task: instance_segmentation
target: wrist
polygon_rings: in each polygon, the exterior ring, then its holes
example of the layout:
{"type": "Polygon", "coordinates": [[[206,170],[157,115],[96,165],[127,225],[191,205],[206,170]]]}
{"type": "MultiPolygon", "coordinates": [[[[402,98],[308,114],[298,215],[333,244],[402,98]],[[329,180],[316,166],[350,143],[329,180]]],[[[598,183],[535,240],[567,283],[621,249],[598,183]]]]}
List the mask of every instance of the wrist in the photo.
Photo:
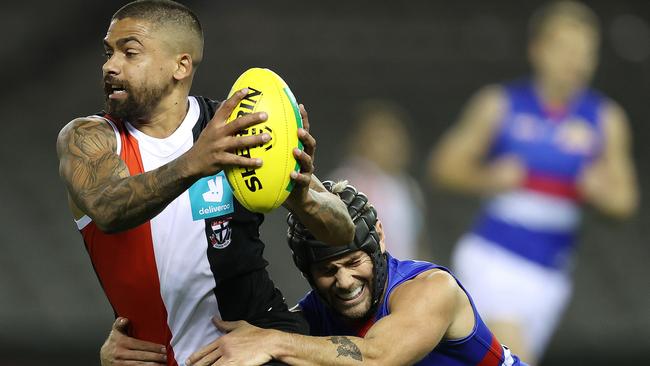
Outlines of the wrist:
{"type": "Polygon", "coordinates": [[[176,168],[181,178],[181,179],[194,181],[204,176],[201,170],[200,170],[196,161],[197,160],[192,154],[190,149],[184,154],[175,160],[176,168]]]}
{"type": "MultiPolygon", "coordinates": [[[[317,211],[317,203],[312,191],[308,188],[306,188],[306,192],[296,191],[288,197],[287,201],[286,201],[288,209],[299,216],[299,218],[303,218],[305,215],[309,216],[314,215],[317,211]]],[[[298,189],[302,189],[302,187],[295,187],[298,189]]]]}
{"type": "Polygon", "coordinates": [[[283,361],[291,355],[294,343],[294,335],[293,334],[280,331],[276,330],[269,330],[269,333],[265,340],[268,344],[270,348],[270,352],[272,356],[275,360],[283,361]]]}
{"type": "Polygon", "coordinates": [[[482,190],[481,188],[482,193],[489,195],[512,190],[520,187],[526,185],[526,171],[514,169],[507,170],[496,168],[492,166],[488,166],[483,169],[479,175],[478,180],[481,184],[482,190]]]}

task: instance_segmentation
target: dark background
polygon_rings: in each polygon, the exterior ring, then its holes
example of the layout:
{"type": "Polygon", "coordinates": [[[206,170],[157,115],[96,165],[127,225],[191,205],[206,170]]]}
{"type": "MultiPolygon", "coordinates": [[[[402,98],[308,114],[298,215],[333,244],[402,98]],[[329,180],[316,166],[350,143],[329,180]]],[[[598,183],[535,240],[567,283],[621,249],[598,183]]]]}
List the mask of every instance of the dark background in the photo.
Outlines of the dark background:
{"type": "MultiPolygon", "coordinates": [[[[193,92],[222,100],[239,74],[251,66],[271,67],[288,82],[299,101],[307,105],[318,144],[317,163],[320,178],[337,165],[343,155],[340,142],[347,135],[352,105],[366,97],[388,98],[399,102],[412,114],[414,123],[409,127],[415,152],[410,169],[426,193],[428,208],[426,246],[436,262],[448,266],[450,249],[469,223],[479,200],[455,196],[432,188],[425,178],[425,164],[429,149],[455,118],[465,101],[480,86],[521,76],[528,72],[525,54],[526,21],[538,1],[365,1],[187,1],[204,23],[206,42],[205,60],[196,77],[193,92]]],[[[1,5],[0,88],[0,167],[0,365],[99,365],[96,354],[111,325],[113,313],[100,288],[67,207],[63,186],[58,177],[55,144],[58,131],[70,120],[102,109],[100,81],[103,48],[101,42],[112,14],[124,1],[66,1],[50,2],[24,1],[1,5]]],[[[650,227],[650,213],[645,194],[638,216],[625,223],[615,223],[587,209],[575,279],[576,290],[570,307],[549,349],[544,365],[619,365],[650,360],[650,227]]],[[[601,63],[593,84],[621,104],[628,112],[633,132],[634,153],[642,194],[650,189],[650,108],[650,1],[589,1],[603,21],[601,63]]],[[[271,273],[291,304],[308,288],[292,265],[284,239],[284,213],[282,208],[268,216],[263,229],[271,273]]]]}

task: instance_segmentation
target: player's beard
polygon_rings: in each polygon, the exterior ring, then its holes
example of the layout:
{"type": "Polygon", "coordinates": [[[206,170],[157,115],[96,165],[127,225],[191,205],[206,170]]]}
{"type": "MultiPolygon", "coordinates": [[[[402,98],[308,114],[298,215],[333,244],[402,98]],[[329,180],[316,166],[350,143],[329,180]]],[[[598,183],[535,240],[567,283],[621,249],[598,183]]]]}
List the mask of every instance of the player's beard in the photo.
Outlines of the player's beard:
{"type": "Polygon", "coordinates": [[[371,306],[372,296],[366,298],[363,302],[353,309],[336,309],[336,312],[345,317],[352,320],[363,320],[368,318],[373,314],[369,314],[371,306]]]}
{"type": "MultiPolygon", "coordinates": [[[[352,308],[342,308],[338,306],[334,303],[328,303],[331,309],[336,313],[345,318],[355,321],[362,320],[366,319],[373,314],[368,314],[371,308],[373,296],[372,295],[372,290],[367,283],[363,286],[365,287],[363,291],[368,291],[362,302],[358,304],[352,308]]],[[[321,298],[326,298],[321,292],[321,298]]],[[[330,295],[331,297],[335,295],[330,295]]]]}
{"type": "Polygon", "coordinates": [[[105,111],[113,117],[128,121],[135,121],[139,119],[146,118],[158,105],[164,96],[168,94],[172,86],[171,84],[148,86],[144,85],[140,87],[135,87],[123,80],[121,84],[127,93],[126,100],[115,100],[108,97],[110,91],[105,91],[105,111]]]}

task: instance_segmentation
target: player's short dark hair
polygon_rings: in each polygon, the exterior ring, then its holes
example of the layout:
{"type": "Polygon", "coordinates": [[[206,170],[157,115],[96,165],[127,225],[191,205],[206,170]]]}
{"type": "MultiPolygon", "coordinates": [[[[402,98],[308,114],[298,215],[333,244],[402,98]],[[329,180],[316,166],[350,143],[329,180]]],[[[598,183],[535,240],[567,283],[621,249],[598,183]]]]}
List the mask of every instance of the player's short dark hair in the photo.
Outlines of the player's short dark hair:
{"type": "MultiPolygon", "coordinates": [[[[172,25],[179,29],[185,30],[199,42],[202,55],[203,39],[203,33],[201,24],[196,14],[186,6],[171,0],[137,0],[125,5],[114,14],[111,20],[121,20],[127,18],[139,19],[147,21],[151,23],[155,26],[165,26],[172,25]]],[[[193,60],[198,62],[201,60],[193,60]]]]}
{"type": "Polygon", "coordinates": [[[600,23],[598,17],[594,11],[585,4],[578,1],[568,0],[563,0],[559,1],[553,1],[544,5],[535,11],[529,21],[529,39],[533,40],[539,37],[544,31],[549,22],[557,17],[566,17],[583,25],[591,29],[598,34],[600,33],[600,23]]]}

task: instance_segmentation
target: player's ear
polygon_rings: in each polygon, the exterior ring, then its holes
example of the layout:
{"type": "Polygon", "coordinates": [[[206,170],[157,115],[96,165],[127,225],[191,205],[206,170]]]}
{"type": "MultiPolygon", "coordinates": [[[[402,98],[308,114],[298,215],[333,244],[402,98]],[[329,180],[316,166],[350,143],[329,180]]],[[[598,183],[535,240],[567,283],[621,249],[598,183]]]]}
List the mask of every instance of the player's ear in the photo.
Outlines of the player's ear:
{"type": "Polygon", "coordinates": [[[176,68],[173,74],[173,76],[176,80],[180,81],[189,77],[191,77],[193,70],[192,56],[188,53],[183,53],[178,55],[176,61],[176,68]]]}
{"type": "Polygon", "coordinates": [[[385,240],[385,235],[383,230],[383,226],[381,220],[378,219],[375,226],[379,237],[380,243],[380,248],[382,253],[384,253],[386,249],[385,240]]]}

